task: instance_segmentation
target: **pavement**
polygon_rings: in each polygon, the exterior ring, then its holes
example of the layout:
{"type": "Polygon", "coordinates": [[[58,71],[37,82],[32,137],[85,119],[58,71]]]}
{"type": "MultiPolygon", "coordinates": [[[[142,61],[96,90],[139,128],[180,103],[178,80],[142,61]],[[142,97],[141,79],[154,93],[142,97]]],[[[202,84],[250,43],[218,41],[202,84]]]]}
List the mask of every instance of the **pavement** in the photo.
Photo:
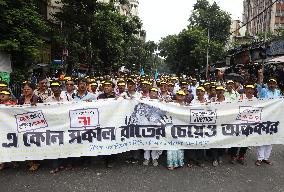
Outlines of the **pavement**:
{"type": "Polygon", "coordinates": [[[271,166],[262,164],[260,167],[254,165],[256,153],[255,149],[253,148],[247,152],[247,161],[246,165],[237,164],[233,165],[228,162],[228,156],[224,156],[223,160],[223,164],[217,167],[213,167],[210,162],[206,162],[204,168],[194,166],[191,168],[185,167],[170,171],[166,169],[165,164],[166,157],[165,152],[159,161],[160,165],[157,167],[142,165],[142,161],[138,164],[126,163],[127,154],[120,155],[114,167],[110,169],[105,167],[101,157],[93,157],[90,164],[76,167],[71,170],[65,170],[53,175],[49,173],[50,171],[49,161],[44,161],[40,169],[34,173],[29,172],[25,163],[21,163],[21,167],[17,169],[9,168],[0,172],[0,192],[82,192],[152,192],[212,192],[284,192],[284,146],[280,145],[275,145],[272,152],[271,159],[274,164],[271,166]]]}

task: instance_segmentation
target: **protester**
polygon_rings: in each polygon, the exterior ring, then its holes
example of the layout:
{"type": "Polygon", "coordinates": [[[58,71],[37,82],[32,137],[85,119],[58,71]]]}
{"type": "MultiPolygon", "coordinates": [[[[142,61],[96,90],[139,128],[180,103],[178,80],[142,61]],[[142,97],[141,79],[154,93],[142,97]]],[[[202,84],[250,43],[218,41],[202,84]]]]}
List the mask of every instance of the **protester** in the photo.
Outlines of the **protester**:
{"type": "MultiPolygon", "coordinates": [[[[20,105],[30,105],[34,106],[38,103],[43,103],[42,99],[34,94],[35,86],[36,85],[29,83],[25,83],[23,87],[23,94],[19,99],[17,104],[20,105]]],[[[29,161],[29,166],[30,166],[29,170],[32,171],[37,171],[39,169],[40,165],[39,161],[29,161]]]]}
{"type": "Polygon", "coordinates": [[[198,86],[197,79],[195,78],[191,78],[191,84],[189,86],[190,93],[192,93],[195,98],[196,96],[196,89],[199,85],[198,86]]]}
{"type": "MultiPolygon", "coordinates": [[[[72,97],[71,98],[69,94],[61,94],[62,90],[61,86],[59,81],[54,81],[50,83],[50,87],[51,89],[53,94],[46,99],[46,102],[54,103],[57,102],[69,102],[73,100],[72,97]]],[[[49,172],[52,174],[54,174],[64,169],[64,164],[66,163],[67,159],[59,159],[52,160],[52,165],[53,169],[49,172]]]]}
{"type": "MultiPolygon", "coordinates": [[[[12,96],[10,91],[4,90],[5,91],[0,91],[0,104],[9,105],[15,105],[16,103],[17,102],[13,101],[12,96]]],[[[0,171],[1,171],[7,167],[9,165],[6,163],[0,163],[0,171]]],[[[18,167],[19,165],[18,163],[14,162],[12,163],[14,167],[18,167]]]]}
{"type": "Polygon", "coordinates": [[[96,95],[99,93],[97,91],[98,87],[98,83],[96,82],[91,82],[90,85],[90,92],[96,95]]]}
{"type": "MultiPolygon", "coordinates": [[[[266,98],[264,99],[275,98],[279,98],[281,95],[280,90],[277,89],[277,80],[273,78],[269,79],[267,88],[265,88],[261,89],[260,94],[260,98],[266,98]]],[[[265,163],[269,165],[272,165],[272,161],[269,160],[272,149],[272,145],[264,145],[262,146],[258,146],[257,149],[257,161],[254,163],[258,166],[259,166],[263,163],[265,163]]]]}
{"type": "Polygon", "coordinates": [[[163,80],[163,82],[162,80],[159,84],[160,93],[159,91],[159,99],[164,101],[168,102],[172,101],[172,99],[168,91],[168,87],[167,82],[163,80]]]}
{"type": "Polygon", "coordinates": [[[73,100],[73,99],[69,94],[65,94],[63,93],[62,95],[62,89],[59,81],[53,81],[52,83],[51,81],[50,87],[52,91],[53,94],[46,99],[45,102],[68,102],[73,100]]]}
{"type": "MultiPolygon", "coordinates": [[[[236,164],[234,163],[238,162],[243,165],[245,164],[245,155],[247,151],[248,148],[247,147],[243,147],[237,148],[239,147],[232,147],[234,148],[230,148],[229,151],[231,157],[230,162],[232,164],[236,164]]],[[[251,101],[256,100],[255,96],[254,98],[255,86],[253,85],[245,85],[244,88],[244,94],[240,95],[240,101],[251,101]]]]}
{"type": "Polygon", "coordinates": [[[210,87],[209,96],[208,94],[208,99],[209,101],[214,100],[216,99],[217,95],[216,90],[216,86],[215,85],[211,85],[210,87]]]}
{"type": "MultiPolygon", "coordinates": [[[[158,166],[158,159],[159,157],[162,152],[163,151],[153,150],[145,150],[144,153],[144,160],[143,164],[147,166],[147,164],[148,166],[151,158],[152,158],[153,167],[154,166],[158,166]]],[[[153,88],[150,90],[149,97],[151,99],[157,100],[158,98],[158,89],[154,88],[153,88]]]]}
{"type": "Polygon", "coordinates": [[[135,81],[136,80],[134,80],[130,78],[128,78],[126,82],[127,82],[127,86],[126,91],[119,95],[119,97],[122,97],[126,99],[140,98],[142,97],[141,93],[137,91],[137,85],[135,81]]]}
{"type": "Polygon", "coordinates": [[[42,99],[39,96],[35,95],[34,91],[36,86],[35,85],[30,83],[26,83],[25,85],[24,83],[23,90],[23,95],[18,99],[18,103],[16,104],[21,105],[25,105],[27,104],[32,105],[36,105],[38,103],[43,103],[42,99]]]}
{"type": "MultiPolygon", "coordinates": [[[[184,150],[180,149],[178,150],[167,150],[167,164],[168,170],[174,170],[175,168],[182,167],[184,164],[184,150]]],[[[182,106],[186,105],[185,98],[186,98],[186,94],[181,90],[176,92],[176,98],[175,103],[178,105],[182,106]]]]}
{"type": "Polygon", "coordinates": [[[7,91],[1,91],[0,94],[0,104],[11,105],[16,105],[16,101],[14,101],[12,97],[12,93],[10,91],[6,90],[7,91]]]}
{"type": "Polygon", "coordinates": [[[73,80],[69,79],[65,81],[65,85],[66,91],[62,91],[62,94],[66,96],[66,97],[69,96],[72,98],[74,98],[76,93],[75,82],[73,80]]]}
{"type": "MultiPolygon", "coordinates": [[[[133,78],[128,78],[127,81],[127,91],[123,92],[119,97],[123,97],[125,99],[135,99],[133,98],[140,99],[142,97],[141,93],[137,91],[137,86],[135,80],[131,79],[133,78]]],[[[129,158],[127,162],[130,162],[134,164],[139,162],[141,153],[141,150],[133,150],[131,151],[130,152],[130,160],[129,158]]]]}
{"type": "Polygon", "coordinates": [[[125,92],[126,86],[126,84],[124,80],[119,80],[117,83],[117,90],[116,95],[118,95],[118,96],[125,92]]]}
{"type": "MultiPolygon", "coordinates": [[[[224,155],[225,151],[225,149],[221,148],[212,148],[208,150],[208,153],[211,155],[212,159],[212,165],[215,167],[222,164],[222,156],[224,155]]],[[[219,86],[217,87],[216,88],[216,97],[212,97],[211,100],[211,101],[220,103],[222,102],[226,102],[226,99],[224,95],[225,89],[223,86],[219,86]]]]}
{"type": "Polygon", "coordinates": [[[87,83],[86,79],[82,78],[78,80],[78,88],[77,92],[74,96],[74,101],[91,101],[96,100],[96,95],[95,95],[92,93],[88,92],[87,87],[87,83]]]}
{"type": "MultiPolygon", "coordinates": [[[[202,167],[204,167],[205,156],[204,155],[204,150],[202,149],[196,149],[194,150],[188,150],[187,153],[189,153],[189,160],[188,167],[192,167],[194,162],[195,163],[199,166],[202,167]]],[[[206,91],[204,87],[202,86],[198,86],[196,90],[196,98],[193,99],[191,103],[191,105],[204,104],[206,104],[208,102],[205,96],[206,91]]]]}
{"type": "Polygon", "coordinates": [[[8,89],[8,84],[4,81],[0,81],[0,91],[7,91],[8,89]]]}
{"type": "MultiPolygon", "coordinates": [[[[108,80],[104,82],[103,87],[104,89],[104,93],[103,93],[98,96],[98,100],[103,99],[109,99],[116,98],[116,93],[115,95],[114,88],[115,86],[113,82],[109,80],[108,80]]],[[[116,155],[108,155],[104,156],[104,159],[106,167],[111,168],[113,167],[116,157],[116,155]]]]}
{"type": "Polygon", "coordinates": [[[187,81],[181,81],[179,86],[181,90],[185,92],[186,96],[185,101],[187,104],[190,104],[194,98],[193,94],[189,92],[188,88],[189,84],[187,81]]]}
{"type": "Polygon", "coordinates": [[[173,98],[174,94],[175,96],[174,89],[174,83],[170,82],[167,83],[168,86],[167,91],[168,89],[168,93],[171,98],[173,98]]]}
{"type": "Polygon", "coordinates": [[[34,90],[34,94],[41,98],[41,99],[44,103],[46,99],[50,96],[51,96],[52,92],[51,91],[48,87],[48,80],[45,78],[40,78],[38,82],[39,82],[38,89],[34,90]]]}
{"type": "Polygon", "coordinates": [[[141,84],[141,93],[142,97],[146,98],[149,97],[149,92],[151,85],[152,84],[148,81],[143,81],[141,84]]]}
{"type": "Polygon", "coordinates": [[[226,98],[229,102],[231,102],[239,100],[239,93],[233,89],[235,88],[234,86],[234,84],[235,86],[234,81],[230,80],[229,79],[226,83],[226,90],[224,94],[226,98]]]}

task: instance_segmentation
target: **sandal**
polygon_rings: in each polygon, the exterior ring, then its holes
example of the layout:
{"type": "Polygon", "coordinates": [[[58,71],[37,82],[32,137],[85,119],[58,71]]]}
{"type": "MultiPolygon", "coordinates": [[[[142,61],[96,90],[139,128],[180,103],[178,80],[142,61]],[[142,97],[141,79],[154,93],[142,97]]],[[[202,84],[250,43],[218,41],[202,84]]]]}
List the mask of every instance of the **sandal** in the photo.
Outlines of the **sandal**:
{"type": "Polygon", "coordinates": [[[33,172],[38,170],[40,166],[40,164],[32,164],[32,165],[29,170],[29,171],[33,171],[33,172]]]}
{"type": "Polygon", "coordinates": [[[173,167],[168,167],[168,170],[172,171],[176,168],[173,167]]]}
{"type": "Polygon", "coordinates": [[[269,160],[263,160],[263,162],[269,165],[270,165],[274,164],[269,160]]]}
{"type": "Polygon", "coordinates": [[[190,168],[192,168],[193,167],[193,163],[191,162],[190,162],[186,165],[190,168]]]}
{"type": "Polygon", "coordinates": [[[262,162],[261,160],[257,160],[255,163],[255,165],[260,166],[262,162]]]}
{"type": "Polygon", "coordinates": [[[56,168],[52,170],[51,169],[50,174],[55,174],[59,172],[61,170],[58,168],[56,168]]]}

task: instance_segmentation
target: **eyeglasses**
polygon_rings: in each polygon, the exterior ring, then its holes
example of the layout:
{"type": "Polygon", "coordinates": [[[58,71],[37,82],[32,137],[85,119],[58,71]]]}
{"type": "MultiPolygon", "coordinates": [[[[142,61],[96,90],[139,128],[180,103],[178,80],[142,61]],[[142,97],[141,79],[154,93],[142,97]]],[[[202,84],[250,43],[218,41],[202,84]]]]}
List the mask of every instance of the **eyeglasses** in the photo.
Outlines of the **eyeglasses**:
{"type": "Polygon", "coordinates": [[[74,86],[74,84],[66,84],[66,86],[74,86]]]}

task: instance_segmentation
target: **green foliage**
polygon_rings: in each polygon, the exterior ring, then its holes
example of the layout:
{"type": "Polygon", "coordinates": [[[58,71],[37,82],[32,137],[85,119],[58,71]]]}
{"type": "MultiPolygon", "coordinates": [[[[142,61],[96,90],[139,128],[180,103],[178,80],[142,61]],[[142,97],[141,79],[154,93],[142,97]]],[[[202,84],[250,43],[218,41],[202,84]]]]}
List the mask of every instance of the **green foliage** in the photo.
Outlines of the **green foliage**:
{"type": "Polygon", "coordinates": [[[14,69],[12,73],[10,75],[10,80],[12,84],[22,84],[23,81],[27,80],[27,78],[29,75],[27,71],[28,70],[20,69],[14,69]]]}
{"type": "Polygon", "coordinates": [[[228,39],[230,34],[230,30],[231,20],[230,14],[225,11],[221,10],[217,3],[215,1],[211,6],[208,0],[198,0],[196,4],[194,5],[194,9],[189,21],[190,22],[189,27],[198,27],[202,29],[209,29],[210,33],[210,39],[214,41],[217,41],[222,44],[225,45],[228,39]]]}
{"type": "MultiPolygon", "coordinates": [[[[54,15],[56,19],[62,23],[63,28],[55,30],[55,37],[58,43],[69,49],[68,66],[71,69],[80,64],[87,64],[91,68],[98,72],[108,71],[117,69],[121,66],[127,64],[126,55],[128,52],[132,42],[137,38],[142,26],[140,19],[136,17],[127,17],[119,13],[114,7],[113,2],[109,4],[101,3],[96,0],[62,0],[63,6],[61,11],[54,15]]],[[[126,1],[121,3],[127,3],[126,1]]]]}
{"type": "Polygon", "coordinates": [[[147,72],[151,72],[149,71],[153,70],[153,66],[155,62],[154,53],[157,48],[157,45],[152,41],[145,42],[141,39],[133,38],[133,40],[129,42],[128,46],[126,47],[129,47],[125,49],[125,63],[127,68],[133,70],[137,70],[143,68],[147,72]]]}
{"type": "Polygon", "coordinates": [[[13,63],[16,67],[25,68],[31,64],[33,60],[39,56],[39,49],[43,43],[42,36],[43,33],[48,31],[48,27],[44,19],[38,12],[37,8],[34,3],[34,0],[0,0],[0,51],[8,52],[12,54],[13,63]]]}
{"type": "Polygon", "coordinates": [[[209,58],[209,62],[214,62],[218,60],[222,55],[224,51],[224,46],[229,36],[229,31],[231,22],[230,15],[224,11],[221,10],[219,6],[215,3],[211,4],[206,0],[198,0],[194,7],[193,13],[189,19],[189,24],[187,29],[185,29],[177,35],[171,35],[164,38],[163,37],[159,44],[160,55],[165,58],[165,65],[171,69],[175,73],[190,73],[194,75],[196,69],[200,69],[206,67],[206,53],[208,48],[210,57],[209,58]],[[210,41],[208,44],[208,28],[210,33],[210,41]]]}

